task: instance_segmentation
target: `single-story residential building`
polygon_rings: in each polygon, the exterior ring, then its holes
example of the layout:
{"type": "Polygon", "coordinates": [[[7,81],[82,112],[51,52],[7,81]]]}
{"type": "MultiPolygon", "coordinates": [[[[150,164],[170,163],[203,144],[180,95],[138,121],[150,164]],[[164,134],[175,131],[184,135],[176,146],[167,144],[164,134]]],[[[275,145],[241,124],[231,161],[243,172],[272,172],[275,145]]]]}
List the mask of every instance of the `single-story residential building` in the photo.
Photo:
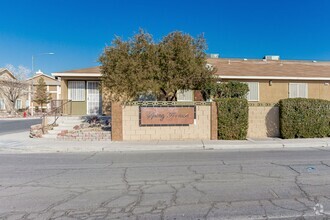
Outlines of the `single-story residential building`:
{"type": "Polygon", "coordinates": [[[220,81],[224,82],[229,81],[236,81],[245,82],[248,84],[250,91],[247,98],[249,102],[272,103],[277,103],[280,99],[301,97],[304,98],[312,98],[330,100],[330,62],[300,61],[280,60],[277,55],[273,61],[272,56],[267,56],[267,59],[258,60],[236,59],[208,59],[208,63],[209,63],[217,68],[217,72],[215,73],[220,81]]]}
{"type": "MultiPolygon", "coordinates": [[[[330,100],[330,62],[302,61],[280,60],[278,56],[266,56],[266,58],[258,60],[239,59],[217,58],[210,58],[206,61],[217,70],[215,74],[218,78],[219,82],[236,81],[244,82],[248,84],[250,91],[247,98],[249,102],[256,103],[277,103],[280,99],[301,97],[306,98],[313,98],[330,100]]],[[[101,93],[100,81],[101,73],[99,67],[90,67],[92,68],[79,69],[53,73],[52,75],[61,82],[61,91],[62,99],[68,100],[72,100],[72,115],[98,114],[107,113],[109,104],[106,100],[106,94],[101,93]]],[[[200,98],[192,91],[178,92],[178,101],[193,101],[200,98]]]]}
{"type": "Polygon", "coordinates": [[[60,72],[55,73],[51,74],[61,82],[61,94],[63,100],[72,100],[72,110],[71,114],[76,115],[84,115],[103,114],[106,110],[104,107],[102,110],[103,99],[105,99],[100,90],[100,79],[101,75],[99,67],[92,67],[90,68],[78,69],[60,72]]]}

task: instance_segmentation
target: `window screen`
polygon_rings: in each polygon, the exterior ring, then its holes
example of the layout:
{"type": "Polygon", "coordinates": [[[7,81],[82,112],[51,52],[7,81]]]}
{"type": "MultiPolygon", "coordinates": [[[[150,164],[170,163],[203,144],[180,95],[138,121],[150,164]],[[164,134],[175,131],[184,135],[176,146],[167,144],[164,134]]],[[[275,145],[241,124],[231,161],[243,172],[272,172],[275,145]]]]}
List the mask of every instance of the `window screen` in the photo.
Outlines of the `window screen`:
{"type": "Polygon", "coordinates": [[[257,82],[247,82],[248,88],[249,86],[249,91],[247,95],[247,100],[250,101],[259,101],[259,83],[257,82]]]}
{"type": "Polygon", "coordinates": [[[193,91],[191,90],[178,90],[177,93],[177,101],[193,101],[193,91]]]}
{"type": "Polygon", "coordinates": [[[4,99],[0,99],[0,110],[4,110],[5,108],[5,106],[4,99]]]}
{"type": "Polygon", "coordinates": [[[15,109],[22,109],[22,100],[17,99],[15,105],[15,109]]]}
{"type": "Polygon", "coordinates": [[[85,101],[85,81],[69,81],[68,84],[68,98],[73,101],[85,101]]]}
{"type": "Polygon", "coordinates": [[[307,98],[308,94],[307,96],[307,83],[289,83],[289,98],[307,98]]]}

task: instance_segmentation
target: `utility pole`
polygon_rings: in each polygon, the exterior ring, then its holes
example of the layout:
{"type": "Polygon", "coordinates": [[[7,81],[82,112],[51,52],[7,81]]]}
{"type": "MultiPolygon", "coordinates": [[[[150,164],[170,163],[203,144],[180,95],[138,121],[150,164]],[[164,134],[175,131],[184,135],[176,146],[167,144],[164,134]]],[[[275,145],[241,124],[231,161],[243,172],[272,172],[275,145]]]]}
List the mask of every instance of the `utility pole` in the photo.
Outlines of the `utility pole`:
{"type": "MultiPolygon", "coordinates": [[[[33,78],[35,73],[34,72],[34,63],[35,55],[32,55],[32,68],[31,66],[33,76],[32,77],[32,84],[29,90],[32,90],[28,92],[30,92],[30,113],[32,117],[34,113],[33,99],[34,93],[34,80],[33,78]]],[[[56,53],[50,52],[46,53],[41,53],[36,55],[36,56],[47,55],[53,55],[56,53]]]]}

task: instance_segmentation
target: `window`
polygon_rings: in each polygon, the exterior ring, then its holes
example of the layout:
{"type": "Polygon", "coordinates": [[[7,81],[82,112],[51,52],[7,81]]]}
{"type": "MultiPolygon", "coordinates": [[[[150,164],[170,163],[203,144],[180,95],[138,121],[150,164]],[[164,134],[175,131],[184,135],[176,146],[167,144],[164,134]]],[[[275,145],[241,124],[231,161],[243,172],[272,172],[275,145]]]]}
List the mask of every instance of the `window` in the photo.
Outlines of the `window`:
{"type": "Polygon", "coordinates": [[[307,98],[308,96],[307,91],[307,83],[289,83],[289,98],[307,98]]]}
{"type": "Polygon", "coordinates": [[[177,93],[177,101],[193,101],[193,90],[178,90],[177,93]]]}
{"type": "Polygon", "coordinates": [[[72,100],[73,101],[85,101],[85,81],[68,81],[68,99],[72,100]]]}
{"type": "Polygon", "coordinates": [[[138,100],[139,101],[157,101],[157,97],[151,93],[145,93],[147,94],[143,94],[139,95],[138,100]]]}
{"type": "Polygon", "coordinates": [[[0,99],[0,110],[5,110],[5,106],[4,99],[0,99]]]}
{"type": "Polygon", "coordinates": [[[247,95],[247,100],[250,101],[259,101],[259,83],[257,82],[246,82],[247,86],[248,84],[249,90],[249,91],[247,95]]]}
{"type": "Polygon", "coordinates": [[[15,109],[22,109],[22,100],[18,99],[17,98],[15,105],[15,109]]]}

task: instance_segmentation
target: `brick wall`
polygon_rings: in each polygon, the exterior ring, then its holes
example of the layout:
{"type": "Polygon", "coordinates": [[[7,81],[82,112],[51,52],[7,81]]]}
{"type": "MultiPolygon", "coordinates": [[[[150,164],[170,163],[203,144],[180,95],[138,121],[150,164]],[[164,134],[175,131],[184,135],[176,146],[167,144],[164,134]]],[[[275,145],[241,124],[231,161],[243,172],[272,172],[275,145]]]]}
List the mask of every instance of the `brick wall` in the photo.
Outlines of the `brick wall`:
{"type": "Polygon", "coordinates": [[[279,108],[274,106],[250,106],[249,109],[249,125],[248,132],[247,136],[250,138],[259,138],[274,137],[278,137],[280,136],[279,125],[279,108]]]}
{"type": "Polygon", "coordinates": [[[209,139],[213,140],[217,140],[218,138],[218,111],[217,107],[216,102],[212,102],[211,109],[211,138],[209,139]]]}
{"type": "Polygon", "coordinates": [[[111,110],[112,114],[111,119],[111,129],[112,141],[122,141],[123,139],[123,112],[122,105],[119,103],[112,103],[111,106],[111,110]]]}
{"type": "MultiPolygon", "coordinates": [[[[122,107],[122,113],[123,125],[122,129],[123,133],[123,140],[127,141],[136,140],[140,140],[144,141],[151,140],[185,140],[202,139],[209,140],[211,136],[211,125],[210,121],[211,117],[211,106],[196,105],[196,118],[195,123],[188,126],[168,126],[146,127],[139,127],[139,106],[135,105],[132,106],[128,106],[122,107]]],[[[115,117],[114,114],[113,112],[113,117],[115,117]]]]}

